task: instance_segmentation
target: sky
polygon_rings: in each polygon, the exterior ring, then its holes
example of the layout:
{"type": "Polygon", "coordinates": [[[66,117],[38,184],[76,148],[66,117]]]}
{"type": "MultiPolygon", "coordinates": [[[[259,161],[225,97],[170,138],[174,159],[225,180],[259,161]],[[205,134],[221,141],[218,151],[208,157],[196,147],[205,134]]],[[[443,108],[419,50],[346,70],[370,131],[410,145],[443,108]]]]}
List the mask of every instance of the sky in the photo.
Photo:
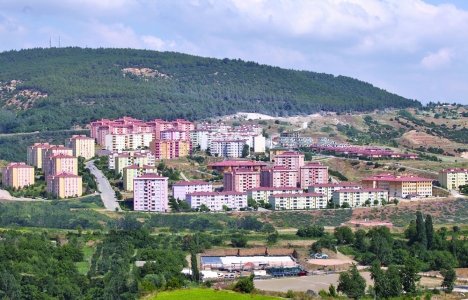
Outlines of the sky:
{"type": "Polygon", "coordinates": [[[10,0],[0,0],[0,51],[53,46],[62,46],[132,48],[179,52],[207,57],[239,59],[291,69],[312,71],[353,77],[365,81],[390,92],[426,103],[430,101],[468,104],[468,0],[234,0],[10,0]]]}

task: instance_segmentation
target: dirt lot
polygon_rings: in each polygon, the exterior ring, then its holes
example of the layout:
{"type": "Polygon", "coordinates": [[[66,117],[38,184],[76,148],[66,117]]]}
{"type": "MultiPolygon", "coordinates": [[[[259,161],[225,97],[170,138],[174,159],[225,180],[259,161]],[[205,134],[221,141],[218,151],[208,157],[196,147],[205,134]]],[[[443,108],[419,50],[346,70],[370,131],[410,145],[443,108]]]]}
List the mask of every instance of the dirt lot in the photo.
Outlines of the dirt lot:
{"type": "MultiPolygon", "coordinates": [[[[254,283],[256,288],[263,290],[283,292],[287,292],[288,290],[299,291],[306,291],[311,289],[317,292],[323,289],[328,290],[329,285],[333,283],[336,287],[338,283],[339,274],[333,274],[329,275],[323,275],[300,277],[292,277],[276,279],[262,280],[256,280],[254,283]]],[[[440,286],[441,280],[432,278],[421,278],[421,286],[435,287],[440,286]]],[[[374,284],[370,277],[370,272],[362,272],[361,275],[366,279],[367,285],[374,284]]]]}

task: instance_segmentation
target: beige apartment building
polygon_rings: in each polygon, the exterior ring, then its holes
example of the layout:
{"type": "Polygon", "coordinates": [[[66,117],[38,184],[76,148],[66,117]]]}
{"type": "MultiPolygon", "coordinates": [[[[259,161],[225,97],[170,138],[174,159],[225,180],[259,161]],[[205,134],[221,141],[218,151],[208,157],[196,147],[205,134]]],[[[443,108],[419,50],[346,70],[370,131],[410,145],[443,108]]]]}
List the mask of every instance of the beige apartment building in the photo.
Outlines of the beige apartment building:
{"type": "Polygon", "coordinates": [[[71,156],[73,156],[73,149],[66,147],[63,145],[50,145],[49,148],[44,148],[43,147],[41,157],[42,155],[42,167],[43,171],[46,167],[45,165],[46,163],[47,157],[52,156],[56,154],[65,154],[71,156]]]}
{"type": "Polygon", "coordinates": [[[70,138],[66,139],[65,144],[65,146],[71,148],[72,150],[72,155],[78,157],[80,156],[86,159],[89,159],[95,156],[95,139],[93,138],[88,137],[85,135],[74,135],[70,138]]]}
{"type": "Polygon", "coordinates": [[[439,182],[442,187],[452,190],[460,188],[458,187],[460,186],[468,184],[468,169],[462,168],[460,169],[447,169],[440,171],[439,172],[439,182]]]}
{"type": "Polygon", "coordinates": [[[155,165],[154,155],[149,152],[144,154],[140,153],[124,153],[114,158],[114,172],[123,174],[123,169],[126,167],[137,165],[142,168],[145,165],[149,166],[154,167],[155,165]]]}
{"type": "Polygon", "coordinates": [[[123,168],[123,184],[124,190],[129,191],[133,191],[133,184],[134,182],[133,179],[146,174],[151,173],[157,174],[157,168],[153,166],[143,165],[144,166],[132,165],[134,166],[130,166],[123,168]]]}
{"type": "Polygon", "coordinates": [[[34,145],[27,148],[27,164],[31,166],[37,167],[38,169],[42,169],[42,165],[43,159],[42,155],[44,152],[44,150],[46,150],[50,147],[49,143],[34,143],[34,145]]]}
{"type": "Polygon", "coordinates": [[[71,174],[78,175],[78,158],[67,154],[59,153],[51,156],[46,157],[44,164],[44,173],[45,177],[62,173],[66,173],[71,174]]]}
{"type": "Polygon", "coordinates": [[[34,167],[30,166],[23,162],[12,162],[6,166],[2,167],[2,182],[3,186],[9,186],[15,188],[25,187],[26,186],[33,185],[35,181],[34,176],[34,167]]]}
{"type": "Polygon", "coordinates": [[[47,176],[47,191],[55,195],[59,198],[76,197],[82,195],[82,177],[71,173],[62,172],[51,176],[47,176]]]}
{"type": "Polygon", "coordinates": [[[409,196],[432,196],[432,179],[411,176],[407,177],[394,176],[390,174],[382,174],[376,176],[362,179],[362,187],[366,189],[369,188],[373,188],[386,189],[391,197],[399,197],[406,198],[409,196]]]}
{"type": "Polygon", "coordinates": [[[155,159],[171,159],[180,157],[184,157],[190,155],[191,147],[191,141],[175,140],[155,140],[150,142],[150,151],[155,154],[155,159]]]}

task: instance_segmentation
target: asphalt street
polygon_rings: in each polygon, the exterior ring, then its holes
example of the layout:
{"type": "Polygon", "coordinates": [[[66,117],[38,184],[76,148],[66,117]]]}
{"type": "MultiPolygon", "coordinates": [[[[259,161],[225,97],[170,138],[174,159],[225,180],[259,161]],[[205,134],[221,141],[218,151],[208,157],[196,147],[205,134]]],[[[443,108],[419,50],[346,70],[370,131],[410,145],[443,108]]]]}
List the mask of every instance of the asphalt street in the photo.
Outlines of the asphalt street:
{"type": "Polygon", "coordinates": [[[101,197],[106,209],[112,211],[116,211],[116,207],[120,212],[121,210],[115,196],[115,192],[112,188],[109,182],[102,172],[94,166],[94,161],[90,161],[85,163],[86,168],[90,169],[91,173],[96,177],[98,188],[101,193],[101,197]]]}

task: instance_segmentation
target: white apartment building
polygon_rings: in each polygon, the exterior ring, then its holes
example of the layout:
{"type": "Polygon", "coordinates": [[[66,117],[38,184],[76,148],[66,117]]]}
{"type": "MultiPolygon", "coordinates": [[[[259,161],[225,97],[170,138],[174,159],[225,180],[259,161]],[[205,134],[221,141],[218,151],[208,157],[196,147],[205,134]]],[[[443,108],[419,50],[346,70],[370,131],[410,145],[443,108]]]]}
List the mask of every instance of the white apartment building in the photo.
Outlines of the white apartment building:
{"type": "Polygon", "coordinates": [[[247,194],[244,192],[237,192],[231,191],[229,192],[199,192],[191,193],[186,195],[186,201],[190,206],[190,207],[195,209],[200,207],[204,203],[210,210],[215,211],[219,211],[223,210],[223,205],[234,210],[238,210],[241,208],[248,206],[247,201],[247,194]]]}
{"type": "Polygon", "coordinates": [[[440,171],[439,172],[439,182],[442,187],[453,190],[458,190],[459,186],[468,184],[468,169],[464,168],[460,168],[462,169],[447,169],[440,171]]]}
{"type": "Polygon", "coordinates": [[[192,182],[184,181],[186,182],[181,182],[173,184],[172,187],[172,196],[174,199],[185,200],[187,194],[197,192],[209,192],[213,191],[213,189],[212,182],[198,181],[190,181],[192,182]]]}
{"type": "Polygon", "coordinates": [[[198,129],[190,131],[190,139],[192,143],[193,148],[200,146],[200,150],[206,150],[208,147],[208,137],[209,131],[200,129],[198,129]]]}
{"type": "MultiPolygon", "coordinates": [[[[128,166],[135,165],[135,164],[140,165],[144,165],[155,166],[155,157],[154,153],[153,153],[148,150],[140,150],[138,151],[111,151],[108,155],[108,166],[109,170],[115,170],[116,167],[119,161],[121,168],[128,166]]],[[[119,172],[123,172],[120,168],[119,172]]]]}
{"type": "Polygon", "coordinates": [[[216,155],[216,154],[221,157],[226,157],[237,158],[242,156],[242,152],[243,148],[247,141],[245,140],[213,140],[210,147],[210,151],[212,155],[216,155]]]}
{"type": "Polygon", "coordinates": [[[368,200],[370,201],[370,205],[374,206],[374,201],[376,200],[378,201],[378,205],[382,205],[382,200],[388,201],[388,190],[384,189],[374,188],[367,188],[365,189],[342,189],[334,191],[333,194],[332,199],[335,205],[341,206],[345,203],[348,203],[350,207],[355,207],[364,206],[366,201],[368,200]]]}
{"type": "Polygon", "coordinates": [[[327,204],[327,199],[325,195],[318,193],[300,193],[294,194],[287,193],[283,194],[273,194],[269,196],[268,201],[272,206],[273,209],[278,210],[305,209],[309,209],[326,208],[327,204]]]}
{"type": "Polygon", "coordinates": [[[320,193],[325,195],[329,201],[332,197],[334,192],[338,190],[345,189],[361,189],[362,187],[361,185],[349,183],[341,183],[337,184],[318,184],[312,185],[308,187],[308,192],[320,193]]]}
{"type": "Polygon", "coordinates": [[[258,188],[254,188],[247,190],[247,195],[248,199],[253,199],[258,202],[257,203],[263,200],[266,203],[268,203],[268,200],[271,195],[276,194],[296,194],[301,193],[304,191],[300,188],[292,187],[256,187],[258,188]]]}
{"type": "Polygon", "coordinates": [[[168,178],[154,174],[149,173],[133,179],[134,193],[134,211],[143,211],[166,212],[169,210],[168,201],[168,178]]]}
{"type": "Polygon", "coordinates": [[[109,151],[134,150],[142,149],[150,146],[150,143],[153,139],[153,133],[128,133],[126,134],[107,134],[105,137],[105,149],[109,151]]]}

